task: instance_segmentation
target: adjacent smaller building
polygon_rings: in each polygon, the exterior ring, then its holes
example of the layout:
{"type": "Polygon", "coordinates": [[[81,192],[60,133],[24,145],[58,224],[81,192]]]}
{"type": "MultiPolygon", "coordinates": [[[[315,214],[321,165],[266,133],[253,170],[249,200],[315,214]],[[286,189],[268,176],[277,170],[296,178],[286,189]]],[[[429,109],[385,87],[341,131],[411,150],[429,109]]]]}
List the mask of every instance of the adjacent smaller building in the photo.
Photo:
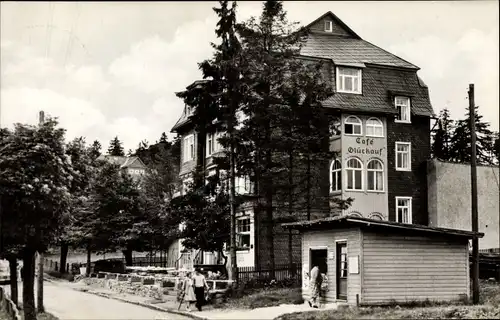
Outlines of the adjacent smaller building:
{"type": "MultiPolygon", "coordinates": [[[[429,226],[472,230],[472,218],[471,207],[472,203],[471,182],[471,164],[445,162],[434,159],[428,161],[427,168],[429,226]]],[[[479,249],[500,250],[500,207],[499,196],[500,192],[499,185],[500,179],[498,166],[477,165],[477,174],[478,214],[478,231],[483,232],[485,236],[479,242],[479,249]]]]}
{"type": "Polygon", "coordinates": [[[102,155],[98,157],[98,160],[108,161],[110,163],[118,165],[121,169],[125,171],[132,176],[135,180],[139,180],[146,172],[147,167],[138,156],[118,156],[102,155]]]}
{"type": "Polygon", "coordinates": [[[328,278],[328,291],[322,297],[323,303],[346,302],[350,305],[383,305],[395,303],[401,304],[425,300],[438,301],[448,301],[461,300],[470,296],[469,264],[469,240],[475,237],[483,237],[482,233],[415,225],[350,216],[337,216],[324,219],[283,224],[285,228],[298,229],[302,235],[303,299],[310,299],[309,283],[306,275],[315,264],[328,278]]]}

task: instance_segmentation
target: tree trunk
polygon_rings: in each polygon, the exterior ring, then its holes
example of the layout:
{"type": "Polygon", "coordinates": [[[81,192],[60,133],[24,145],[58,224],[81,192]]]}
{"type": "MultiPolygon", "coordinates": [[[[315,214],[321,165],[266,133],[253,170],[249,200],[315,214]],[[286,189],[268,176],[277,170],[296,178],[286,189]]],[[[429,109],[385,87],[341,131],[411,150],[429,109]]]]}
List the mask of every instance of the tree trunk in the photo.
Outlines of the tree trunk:
{"type": "Polygon", "coordinates": [[[91,264],[91,248],[90,241],[87,245],[87,257],[86,272],[86,276],[88,277],[90,276],[91,264]]]}
{"type": "Polygon", "coordinates": [[[128,248],[124,250],[123,249],[123,254],[125,258],[126,267],[127,266],[132,266],[133,262],[133,260],[132,253],[133,253],[132,249],[128,248]]]}
{"type": "Polygon", "coordinates": [[[309,152],[307,155],[307,168],[306,177],[307,181],[306,192],[306,204],[307,216],[307,220],[311,220],[311,178],[312,180],[311,173],[311,160],[309,152]]]}
{"type": "Polygon", "coordinates": [[[61,273],[65,273],[70,271],[68,270],[66,270],[67,258],[68,253],[69,249],[69,246],[65,241],[61,242],[61,246],[60,251],[61,249],[60,258],[60,263],[59,272],[61,273]]]}
{"type": "MultiPolygon", "coordinates": [[[[273,186],[272,179],[269,172],[267,172],[265,191],[265,198],[267,229],[267,241],[269,246],[269,250],[270,270],[271,268],[270,275],[271,279],[274,279],[275,273],[275,258],[274,235],[273,207],[273,186]]],[[[272,164],[272,154],[270,150],[266,150],[266,168],[269,170],[272,164]]]]}
{"type": "Polygon", "coordinates": [[[220,257],[222,257],[224,259],[224,263],[223,264],[225,268],[224,269],[227,274],[227,267],[228,257],[225,255],[224,254],[223,250],[221,250],[219,251],[220,257]]]}
{"type": "Polygon", "coordinates": [[[230,249],[231,269],[229,275],[229,280],[234,280],[233,284],[237,283],[238,279],[237,259],[236,246],[236,214],[235,191],[235,161],[234,138],[234,124],[231,119],[230,127],[229,125],[230,133],[230,140],[231,138],[230,149],[229,162],[230,168],[229,185],[230,189],[229,191],[230,213],[230,249]]]}
{"type": "Polygon", "coordinates": [[[37,311],[38,313],[42,313],[46,310],[44,308],[43,297],[44,297],[43,288],[44,283],[43,282],[44,277],[43,264],[43,259],[44,255],[40,251],[39,255],[38,268],[39,271],[38,274],[38,282],[37,303],[37,311]]]}
{"type": "MultiPolygon", "coordinates": [[[[293,194],[294,190],[293,181],[293,173],[294,175],[293,168],[293,150],[289,150],[289,165],[288,182],[289,186],[288,197],[288,211],[289,217],[290,217],[294,216],[293,211],[293,194]]],[[[290,268],[292,266],[293,262],[293,251],[292,253],[293,246],[293,242],[292,231],[290,228],[289,232],[288,241],[288,251],[289,249],[288,256],[290,268]]],[[[291,129],[289,133],[291,137],[291,129]]]]}
{"type": "Polygon", "coordinates": [[[11,299],[17,307],[18,305],[18,281],[17,274],[18,276],[17,267],[17,258],[13,257],[8,259],[10,272],[10,281],[11,279],[10,285],[11,299]]]}
{"type": "Polygon", "coordinates": [[[35,267],[34,260],[35,250],[25,249],[23,253],[23,272],[24,276],[23,283],[23,302],[24,320],[37,320],[36,315],[34,293],[34,275],[35,267]]]}

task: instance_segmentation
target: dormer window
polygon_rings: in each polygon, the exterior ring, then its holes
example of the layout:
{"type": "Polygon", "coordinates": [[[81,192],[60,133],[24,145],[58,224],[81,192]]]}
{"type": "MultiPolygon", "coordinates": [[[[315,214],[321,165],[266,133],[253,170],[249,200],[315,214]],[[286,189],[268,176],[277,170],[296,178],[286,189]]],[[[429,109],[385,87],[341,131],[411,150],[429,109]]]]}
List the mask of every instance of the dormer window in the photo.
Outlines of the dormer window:
{"type": "Polygon", "coordinates": [[[325,21],[324,24],[324,31],[327,32],[332,32],[333,30],[333,22],[331,21],[325,21]]]}
{"type": "Polygon", "coordinates": [[[348,67],[337,67],[336,71],[337,77],[336,76],[337,88],[337,92],[347,93],[362,94],[362,89],[361,91],[362,86],[361,69],[348,67]]]}
{"type": "Polygon", "coordinates": [[[396,96],[395,99],[395,106],[397,110],[397,113],[395,122],[407,123],[411,123],[410,116],[410,97],[396,96]]]}
{"type": "Polygon", "coordinates": [[[186,116],[191,116],[193,112],[193,108],[190,106],[186,105],[186,116]]]}

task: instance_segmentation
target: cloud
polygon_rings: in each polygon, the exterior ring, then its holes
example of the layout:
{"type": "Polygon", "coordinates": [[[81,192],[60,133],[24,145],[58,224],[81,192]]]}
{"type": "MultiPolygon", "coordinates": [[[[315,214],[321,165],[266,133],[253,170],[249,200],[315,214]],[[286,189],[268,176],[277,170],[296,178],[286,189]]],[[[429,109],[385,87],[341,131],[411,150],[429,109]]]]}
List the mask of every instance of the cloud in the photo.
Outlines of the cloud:
{"type": "Polygon", "coordinates": [[[198,79],[201,75],[196,64],[211,56],[212,49],[209,42],[215,40],[214,28],[216,20],[212,18],[201,21],[197,21],[179,26],[172,40],[168,41],[157,35],[152,36],[132,45],[129,51],[112,62],[108,71],[120,82],[125,86],[134,88],[148,94],[169,92],[172,94],[176,91],[181,90],[191,82],[198,79]]]}
{"type": "Polygon", "coordinates": [[[469,83],[474,83],[476,94],[475,101],[480,107],[480,112],[490,123],[493,130],[498,130],[499,126],[498,120],[499,116],[498,111],[499,98],[498,91],[499,82],[498,49],[498,27],[487,32],[475,29],[471,29],[456,39],[446,38],[441,35],[426,35],[414,40],[391,46],[389,51],[406,59],[422,68],[418,73],[428,85],[433,105],[436,112],[446,107],[450,109],[452,117],[456,119],[463,118],[468,104],[466,97],[469,83]]]}
{"type": "Polygon", "coordinates": [[[105,140],[105,144],[115,136],[118,136],[119,138],[124,144],[125,152],[129,149],[135,150],[138,146],[139,142],[145,139],[151,143],[154,140],[150,140],[147,138],[154,137],[159,137],[160,135],[154,130],[155,128],[149,125],[145,122],[142,122],[136,118],[130,117],[123,117],[114,120],[109,124],[108,129],[107,135],[108,139],[105,140]]]}
{"type": "Polygon", "coordinates": [[[75,83],[75,84],[80,86],[84,89],[91,90],[105,91],[109,88],[111,84],[107,81],[101,67],[93,65],[94,66],[82,66],[78,68],[74,69],[74,71],[70,73],[70,77],[75,83]]]}
{"type": "Polygon", "coordinates": [[[57,117],[62,127],[67,129],[67,138],[72,139],[70,138],[88,135],[88,129],[93,126],[105,126],[106,120],[102,113],[93,105],[86,101],[61,94],[48,89],[43,89],[24,87],[10,87],[1,89],[0,100],[2,107],[2,125],[5,126],[18,122],[23,123],[36,124],[38,120],[38,114],[42,109],[48,116],[57,117]]]}

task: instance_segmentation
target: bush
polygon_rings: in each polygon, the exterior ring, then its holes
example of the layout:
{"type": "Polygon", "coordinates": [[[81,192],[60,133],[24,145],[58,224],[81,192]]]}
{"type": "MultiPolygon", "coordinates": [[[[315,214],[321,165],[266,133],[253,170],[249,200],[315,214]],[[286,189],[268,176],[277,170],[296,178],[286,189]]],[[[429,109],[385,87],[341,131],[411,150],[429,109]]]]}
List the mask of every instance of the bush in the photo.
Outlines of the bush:
{"type": "Polygon", "coordinates": [[[122,259],[107,259],[105,260],[97,260],[95,263],[94,269],[94,273],[103,272],[118,273],[122,274],[126,273],[125,270],[125,265],[122,259]]]}
{"type": "Polygon", "coordinates": [[[65,274],[58,272],[60,271],[48,271],[47,274],[53,277],[66,280],[72,282],[74,281],[75,275],[73,274],[63,273],[65,274]]]}
{"type": "Polygon", "coordinates": [[[237,297],[229,297],[226,302],[214,305],[214,307],[219,308],[242,309],[251,309],[264,307],[277,306],[284,304],[303,304],[302,292],[301,288],[286,289],[282,288],[270,288],[268,289],[253,289],[251,293],[237,297]]]}

